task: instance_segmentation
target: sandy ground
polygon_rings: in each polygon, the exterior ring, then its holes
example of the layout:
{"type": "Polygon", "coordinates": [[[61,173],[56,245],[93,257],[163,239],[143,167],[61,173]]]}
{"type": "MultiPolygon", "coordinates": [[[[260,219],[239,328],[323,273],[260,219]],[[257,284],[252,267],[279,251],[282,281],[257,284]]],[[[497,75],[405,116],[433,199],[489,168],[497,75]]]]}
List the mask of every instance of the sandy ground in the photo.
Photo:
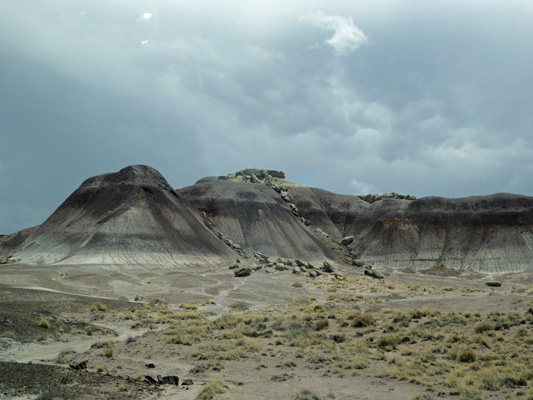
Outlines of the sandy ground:
{"type": "MultiPolygon", "coordinates": [[[[192,356],[195,346],[167,345],[161,331],[165,325],[133,321],[125,317],[129,310],[162,301],[169,310],[178,310],[181,303],[196,303],[213,317],[229,312],[241,312],[289,302],[293,296],[312,297],[319,303],[327,298],[328,292],[314,281],[285,271],[269,274],[259,271],[246,278],[235,278],[226,265],[200,266],[186,270],[170,270],[151,265],[134,266],[118,265],[86,265],[36,266],[10,264],[0,266],[0,347],[0,398],[30,399],[59,390],[58,398],[140,398],[195,399],[203,384],[219,376],[229,385],[228,391],[216,397],[222,399],[292,399],[299,390],[308,389],[325,399],[408,399],[425,391],[418,384],[377,377],[382,365],[378,362],[354,376],[339,377],[321,369],[314,369],[294,356],[295,349],[285,345],[276,346],[264,338],[262,345],[273,350],[267,355],[255,355],[244,360],[223,362],[223,369],[209,368],[200,372],[192,372],[199,362],[192,356]],[[145,375],[178,375],[181,381],[192,378],[194,385],[177,387],[169,385],[154,386],[141,382],[145,375]],[[89,360],[87,372],[69,369],[68,363],[89,360]],[[44,316],[61,322],[61,326],[41,327],[37,321],[44,316]],[[113,342],[113,357],[104,357],[101,343],[113,342]],[[296,360],[293,367],[280,367],[286,359],[296,360]],[[94,304],[104,304],[106,312],[95,312],[94,304]],[[53,379],[59,375],[64,376],[57,382],[53,379]],[[151,362],[156,368],[147,368],[151,362]]],[[[425,307],[445,311],[526,310],[532,304],[521,289],[533,286],[533,273],[497,275],[464,274],[457,276],[441,276],[387,271],[383,285],[393,282],[403,282],[424,287],[468,288],[427,295],[392,294],[378,291],[361,292],[370,303],[361,307],[405,309],[425,307]],[[485,281],[502,281],[502,288],[485,287],[485,281]]],[[[344,274],[362,276],[361,268],[339,268],[344,274]]],[[[431,393],[432,398],[458,398],[444,393],[431,393]]],[[[507,393],[494,393],[493,398],[506,398],[507,393]]],[[[317,279],[330,280],[329,275],[317,279]]]]}

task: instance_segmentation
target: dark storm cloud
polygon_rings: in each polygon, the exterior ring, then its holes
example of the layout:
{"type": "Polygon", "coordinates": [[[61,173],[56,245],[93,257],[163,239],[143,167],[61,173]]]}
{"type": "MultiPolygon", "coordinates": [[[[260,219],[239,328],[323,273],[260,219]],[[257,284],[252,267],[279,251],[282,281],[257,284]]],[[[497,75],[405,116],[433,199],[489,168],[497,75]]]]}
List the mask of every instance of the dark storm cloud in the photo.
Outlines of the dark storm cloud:
{"type": "Polygon", "coordinates": [[[218,175],[253,166],[286,170],[289,179],[343,193],[398,191],[418,195],[461,196],[505,191],[533,195],[531,117],[533,56],[528,42],[533,32],[533,7],[525,2],[386,1],[337,3],[318,1],[275,2],[259,1],[247,6],[239,2],[123,1],[76,1],[67,3],[52,0],[7,2],[0,16],[0,142],[0,183],[4,189],[0,198],[0,234],[40,223],[87,177],[137,163],[153,165],[176,187],[188,185],[204,175],[218,175]]]}

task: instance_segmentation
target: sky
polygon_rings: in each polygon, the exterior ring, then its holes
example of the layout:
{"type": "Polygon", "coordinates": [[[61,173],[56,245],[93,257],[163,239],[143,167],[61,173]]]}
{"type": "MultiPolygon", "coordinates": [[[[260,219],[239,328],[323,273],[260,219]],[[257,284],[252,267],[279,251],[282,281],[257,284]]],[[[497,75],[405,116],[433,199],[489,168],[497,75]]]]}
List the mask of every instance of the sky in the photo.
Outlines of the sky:
{"type": "Polygon", "coordinates": [[[7,234],[42,223],[85,179],[135,164],[146,164],[158,169],[174,188],[189,186],[204,176],[223,175],[250,167],[284,170],[288,180],[344,194],[396,193],[424,196],[461,197],[506,192],[533,196],[533,2],[528,0],[361,0],[339,1],[299,0],[210,1],[198,0],[0,0],[0,233],[7,234]]]}

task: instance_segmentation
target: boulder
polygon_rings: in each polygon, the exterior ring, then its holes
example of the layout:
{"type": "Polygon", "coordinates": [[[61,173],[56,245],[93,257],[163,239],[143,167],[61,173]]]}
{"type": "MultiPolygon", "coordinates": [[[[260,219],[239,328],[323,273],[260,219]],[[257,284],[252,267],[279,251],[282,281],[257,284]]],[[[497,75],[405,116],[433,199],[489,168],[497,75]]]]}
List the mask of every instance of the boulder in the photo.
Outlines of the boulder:
{"type": "Polygon", "coordinates": [[[295,266],[292,271],[293,274],[299,274],[303,271],[299,268],[301,267],[295,266]]]}
{"type": "Polygon", "coordinates": [[[352,265],[356,266],[357,267],[363,267],[364,265],[364,261],[360,260],[352,260],[352,265]]]}
{"type": "Polygon", "coordinates": [[[78,363],[73,363],[69,365],[70,367],[71,368],[75,370],[86,370],[87,368],[88,360],[85,360],[78,363]]]}
{"type": "Polygon", "coordinates": [[[298,267],[301,267],[307,265],[304,262],[298,259],[296,259],[295,262],[298,267]]]}
{"type": "Polygon", "coordinates": [[[365,269],[364,272],[364,274],[371,277],[375,279],[384,279],[384,275],[379,272],[371,269],[365,269]]]}
{"type": "Polygon", "coordinates": [[[352,236],[346,236],[348,237],[344,237],[341,241],[341,244],[344,245],[348,245],[353,242],[354,237],[352,236]]]}
{"type": "Polygon", "coordinates": [[[503,283],[494,281],[488,281],[490,282],[486,282],[485,285],[491,287],[501,287],[503,283]]]}
{"type": "Polygon", "coordinates": [[[318,272],[312,269],[308,271],[308,275],[312,278],[314,278],[318,276],[318,272]]]}
{"type": "Polygon", "coordinates": [[[244,267],[239,269],[234,272],[235,277],[243,277],[250,276],[252,272],[252,270],[253,269],[244,267]]]}
{"type": "Polygon", "coordinates": [[[325,272],[329,273],[333,273],[334,272],[334,268],[333,267],[329,262],[325,261],[324,260],[322,270],[325,272]]]}
{"type": "Polygon", "coordinates": [[[175,376],[164,376],[158,375],[157,378],[159,384],[167,384],[172,385],[179,386],[179,377],[175,376]]]}
{"type": "Polygon", "coordinates": [[[148,375],[146,377],[145,375],[144,381],[145,383],[152,384],[156,384],[159,382],[157,381],[152,377],[148,375]]]}
{"type": "Polygon", "coordinates": [[[192,379],[184,379],[182,383],[183,386],[187,386],[195,384],[194,383],[192,379]]]}

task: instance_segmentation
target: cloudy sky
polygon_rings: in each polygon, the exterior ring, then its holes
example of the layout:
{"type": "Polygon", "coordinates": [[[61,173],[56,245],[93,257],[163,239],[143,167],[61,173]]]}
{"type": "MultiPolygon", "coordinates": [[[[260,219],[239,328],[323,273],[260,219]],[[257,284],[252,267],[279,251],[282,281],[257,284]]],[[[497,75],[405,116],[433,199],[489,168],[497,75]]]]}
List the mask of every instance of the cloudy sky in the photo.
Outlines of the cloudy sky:
{"type": "Polygon", "coordinates": [[[505,192],[533,195],[533,2],[526,0],[371,0],[329,1],[307,0],[234,1],[172,0],[0,0],[0,234],[42,223],[85,178],[136,164],[148,164],[159,170],[175,188],[187,186],[204,176],[225,174],[252,166],[284,170],[289,180],[345,194],[396,192],[421,196],[459,197],[505,192]]]}

